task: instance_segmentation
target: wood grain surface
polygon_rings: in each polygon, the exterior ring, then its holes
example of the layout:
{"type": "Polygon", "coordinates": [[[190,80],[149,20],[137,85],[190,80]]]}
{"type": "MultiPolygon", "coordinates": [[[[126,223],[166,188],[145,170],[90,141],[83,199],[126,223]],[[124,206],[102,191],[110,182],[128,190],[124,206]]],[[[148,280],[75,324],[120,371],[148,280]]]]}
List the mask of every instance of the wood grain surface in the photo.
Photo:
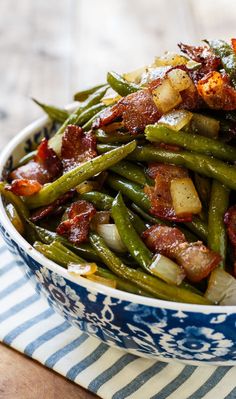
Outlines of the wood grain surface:
{"type": "MultiPolygon", "coordinates": [[[[62,105],[71,101],[74,92],[89,85],[104,81],[107,70],[127,71],[151,62],[154,56],[165,50],[176,50],[176,42],[198,43],[202,38],[232,38],[235,34],[236,0],[230,0],[36,0],[0,0],[0,149],[18,132],[42,113],[30,99],[32,96],[42,101],[62,105]]],[[[34,362],[0,344],[0,399],[80,398],[88,399],[94,396],[34,362]]]]}

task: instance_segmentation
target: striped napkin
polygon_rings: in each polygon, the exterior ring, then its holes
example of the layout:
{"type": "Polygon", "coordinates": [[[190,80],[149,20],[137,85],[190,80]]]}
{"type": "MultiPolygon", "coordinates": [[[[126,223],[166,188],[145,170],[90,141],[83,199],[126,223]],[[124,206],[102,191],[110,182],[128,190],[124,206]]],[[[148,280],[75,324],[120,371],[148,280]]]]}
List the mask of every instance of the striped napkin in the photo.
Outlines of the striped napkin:
{"type": "Polygon", "coordinates": [[[203,398],[208,399],[236,399],[236,367],[196,366],[185,366],[179,363],[167,363],[138,357],[110,347],[95,338],[91,337],[72,326],[50,308],[47,302],[37,294],[22,272],[22,262],[14,259],[7,249],[0,239],[0,340],[6,344],[34,359],[94,393],[104,399],[195,399],[203,398]]]}

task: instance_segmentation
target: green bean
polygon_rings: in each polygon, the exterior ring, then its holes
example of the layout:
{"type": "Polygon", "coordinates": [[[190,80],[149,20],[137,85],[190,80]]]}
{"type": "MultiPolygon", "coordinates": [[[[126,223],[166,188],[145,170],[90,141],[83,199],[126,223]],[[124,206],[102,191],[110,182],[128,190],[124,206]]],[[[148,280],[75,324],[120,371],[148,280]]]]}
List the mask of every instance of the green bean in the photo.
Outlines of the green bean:
{"type": "Polygon", "coordinates": [[[114,220],[120,236],[123,242],[128,249],[133,258],[137,261],[144,270],[150,272],[149,267],[152,260],[153,255],[145,245],[132,225],[128,211],[123,201],[122,195],[119,193],[116,197],[113,202],[112,209],[112,216],[114,220]]]}
{"type": "MultiPolygon", "coordinates": [[[[107,179],[107,183],[111,186],[110,187],[120,192],[125,195],[143,210],[149,212],[151,207],[151,203],[147,195],[143,191],[142,187],[136,184],[118,176],[112,175],[110,174],[107,179]]],[[[186,226],[204,241],[208,240],[207,239],[207,227],[203,221],[194,216],[192,222],[185,223],[186,226]]],[[[156,223],[162,224],[164,223],[160,219],[155,217],[156,223]]],[[[169,224],[166,221],[165,224],[169,224]]]]}
{"type": "Polygon", "coordinates": [[[106,107],[104,105],[103,108],[88,120],[82,127],[84,131],[87,131],[91,129],[94,121],[98,118],[99,118],[102,113],[104,108],[106,107]]]}
{"type": "Polygon", "coordinates": [[[144,192],[141,186],[126,179],[118,176],[116,175],[110,174],[107,179],[106,181],[109,185],[109,186],[115,190],[120,192],[125,195],[136,204],[146,211],[150,210],[151,205],[150,201],[148,197],[144,192]]]}
{"type": "Polygon", "coordinates": [[[9,218],[9,219],[17,231],[22,235],[24,235],[25,228],[24,221],[22,220],[13,204],[9,203],[6,207],[6,212],[9,218]]]}
{"type": "MultiPolygon", "coordinates": [[[[138,146],[136,149],[128,158],[129,159],[142,162],[161,162],[173,164],[186,167],[191,170],[199,173],[203,175],[217,180],[231,189],[236,190],[236,168],[221,161],[205,155],[192,153],[185,151],[178,152],[169,151],[148,146],[138,146]]],[[[110,147],[114,148],[113,146],[110,147]]]]}
{"type": "Polygon", "coordinates": [[[123,77],[118,74],[114,72],[108,72],[107,77],[107,81],[108,83],[112,88],[115,91],[120,95],[124,97],[125,96],[129,94],[133,93],[139,90],[141,88],[140,87],[132,83],[130,83],[123,78],[123,77]]]}
{"type": "Polygon", "coordinates": [[[101,192],[93,191],[89,191],[91,192],[84,193],[79,195],[80,198],[88,201],[94,204],[95,208],[99,210],[110,210],[112,206],[113,198],[110,196],[101,192]]]}
{"type": "Polygon", "coordinates": [[[208,41],[205,41],[208,43],[215,54],[220,57],[223,67],[229,76],[234,87],[236,88],[236,56],[234,51],[232,47],[226,42],[222,40],[212,40],[208,41]]]}
{"type": "Polygon", "coordinates": [[[220,121],[212,117],[196,113],[192,113],[192,118],[190,122],[187,126],[187,131],[193,133],[210,138],[215,139],[218,137],[220,126],[220,121]]]}
{"type": "Polygon", "coordinates": [[[67,172],[55,181],[46,185],[36,194],[29,197],[25,198],[25,202],[30,209],[35,208],[49,204],[54,201],[68,191],[89,178],[104,170],[105,170],[127,156],[129,153],[135,149],[136,145],[135,141],[134,141],[115,149],[115,150],[102,155],[96,157],[91,160],[85,162],[71,170],[67,172]]]}
{"type": "Polygon", "coordinates": [[[150,125],[146,127],[145,132],[147,140],[154,142],[163,142],[166,144],[171,144],[180,146],[185,149],[193,151],[198,153],[212,155],[217,158],[228,161],[234,162],[236,159],[236,148],[232,147],[217,140],[191,133],[191,134],[182,131],[180,132],[176,132],[164,125],[157,124],[155,125],[150,125]]]}
{"type": "Polygon", "coordinates": [[[37,250],[47,257],[49,259],[55,262],[64,267],[67,267],[69,262],[78,263],[84,263],[85,261],[77,255],[61,244],[55,241],[48,245],[40,242],[36,241],[33,246],[37,250]]]}
{"type": "Polygon", "coordinates": [[[100,112],[105,109],[105,105],[103,104],[99,103],[92,106],[87,109],[84,110],[80,115],[77,121],[77,123],[79,126],[83,126],[84,125],[96,115],[100,112]]]}
{"type": "Polygon", "coordinates": [[[116,281],[116,288],[120,290],[124,291],[138,295],[149,297],[153,297],[152,296],[144,290],[139,288],[139,287],[129,281],[126,281],[126,280],[115,275],[115,274],[108,270],[98,267],[98,269],[96,273],[95,274],[101,277],[116,281]]]}
{"type": "Polygon", "coordinates": [[[87,89],[77,92],[74,96],[74,100],[77,101],[82,102],[88,99],[89,96],[98,90],[107,86],[107,84],[102,84],[95,86],[91,88],[87,89]]]}
{"type": "Polygon", "coordinates": [[[229,189],[228,189],[220,183],[216,181],[213,181],[211,193],[211,197],[209,209],[209,216],[208,223],[209,227],[208,240],[208,244],[209,248],[221,255],[222,260],[219,266],[225,268],[225,262],[227,246],[227,236],[225,227],[223,219],[229,203],[229,189]]]}
{"type": "Polygon", "coordinates": [[[54,241],[58,241],[76,254],[88,260],[98,261],[98,257],[97,257],[96,253],[89,243],[83,243],[79,244],[79,246],[73,244],[66,239],[66,238],[59,235],[55,232],[45,229],[28,221],[28,222],[33,230],[34,229],[37,235],[37,241],[38,239],[41,241],[46,244],[50,244],[54,241]]]}
{"type": "Polygon", "coordinates": [[[65,122],[69,115],[67,111],[63,109],[57,108],[57,107],[42,103],[33,98],[31,99],[48,115],[51,120],[53,120],[57,121],[61,123],[65,122]]]}
{"type": "Polygon", "coordinates": [[[17,211],[17,212],[21,218],[21,219],[25,220],[29,218],[29,211],[25,204],[20,197],[15,195],[15,194],[10,191],[6,190],[5,185],[6,187],[6,183],[2,182],[0,182],[0,193],[6,200],[14,206],[17,211]]]}
{"type": "Polygon", "coordinates": [[[103,239],[96,234],[91,232],[90,237],[90,241],[93,246],[97,252],[101,259],[112,272],[118,276],[137,285],[141,289],[146,291],[153,296],[160,299],[172,301],[189,303],[206,304],[212,304],[207,299],[188,290],[183,288],[178,287],[173,285],[169,285],[162,281],[157,278],[140,271],[128,267],[113,253],[112,253],[106,245],[103,239]]]}
{"type": "MultiPolygon", "coordinates": [[[[106,194],[94,191],[91,191],[91,192],[80,194],[80,198],[86,200],[90,202],[99,210],[109,210],[111,209],[114,198],[106,194]]],[[[140,217],[129,210],[129,214],[136,231],[140,233],[144,231],[148,226],[149,225],[145,224],[140,217]]]]}
{"type": "Polygon", "coordinates": [[[145,185],[147,184],[149,180],[147,176],[142,168],[136,164],[125,160],[123,160],[116,164],[111,167],[110,170],[128,179],[129,180],[144,186],[145,185]]]}
{"type": "Polygon", "coordinates": [[[206,208],[208,208],[210,199],[211,191],[211,181],[209,178],[202,176],[197,173],[195,173],[194,176],[194,180],[195,186],[200,197],[201,201],[205,207],[206,208]]]}
{"type": "MultiPolygon", "coordinates": [[[[129,133],[118,132],[110,133],[109,134],[102,130],[103,129],[99,129],[95,131],[95,134],[98,142],[103,143],[126,143],[133,140],[134,137],[129,133]]],[[[137,135],[135,138],[137,139],[137,135]]]]}

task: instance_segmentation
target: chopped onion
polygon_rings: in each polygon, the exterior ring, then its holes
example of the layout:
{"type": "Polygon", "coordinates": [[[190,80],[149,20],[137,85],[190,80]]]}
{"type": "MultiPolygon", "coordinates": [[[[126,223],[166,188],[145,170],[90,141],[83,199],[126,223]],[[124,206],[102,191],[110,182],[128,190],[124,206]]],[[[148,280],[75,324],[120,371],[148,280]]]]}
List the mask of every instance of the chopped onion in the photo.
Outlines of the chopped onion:
{"type": "Polygon", "coordinates": [[[147,85],[148,83],[152,81],[160,78],[161,79],[165,77],[167,72],[169,71],[171,67],[169,66],[166,66],[162,67],[148,68],[148,70],[144,73],[143,73],[140,84],[143,86],[147,85]]]}
{"type": "Polygon", "coordinates": [[[143,74],[143,73],[147,72],[148,68],[147,66],[143,66],[145,67],[141,67],[133,71],[126,73],[123,74],[124,79],[128,81],[128,82],[135,83],[140,83],[141,78],[143,74]]]}
{"type": "Polygon", "coordinates": [[[109,224],[110,218],[110,211],[98,211],[94,216],[91,221],[90,223],[90,227],[92,230],[96,231],[98,230],[98,226],[102,224],[109,224]]]}
{"type": "Polygon", "coordinates": [[[124,125],[122,121],[120,122],[115,122],[103,127],[103,129],[107,134],[108,132],[108,134],[118,130],[120,130],[124,128],[124,125]]]}
{"type": "Polygon", "coordinates": [[[194,86],[193,82],[187,73],[181,69],[172,69],[172,70],[168,72],[168,78],[170,81],[173,87],[178,91],[182,91],[194,86]]]}
{"type": "Polygon", "coordinates": [[[186,57],[172,52],[166,52],[163,56],[159,57],[156,57],[152,66],[160,67],[158,66],[172,66],[185,65],[190,60],[186,57]]]}
{"type": "Polygon", "coordinates": [[[87,276],[93,274],[97,271],[97,267],[96,263],[83,263],[79,264],[71,262],[68,265],[68,270],[69,274],[83,276],[87,276]]]}
{"type": "Polygon", "coordinates": [[[153,99],[158,109],[164,113],[165,113],[171,110],[182,102],[182,99],[179,93],[172,85],[169,79],[167,78],[162,81],[162,82],[158,87],[154,89],[152,93],[153,97],[153,99]]]}
{"type": "Polygon", "coordinates": [[[213,271],[212,272],[208,283],[208,287],[205,294],[205,297],[210,300],[214,303],[222,305],[236,305],[236,279],[228,273],[222,269],[218,268],[213,271]]]}
{"type": "Polygon", "coordinates": [[[90,275],[86,276],[87,279],[95,282],[112,288],[116,288],[116,281],[114,280],[102,277],[92,274],[93,275],[90,275]]]}
{"type": "Polygon", "coordinates": [[[195,70],[201,67],[202,64],[193,60],[189,60],[186,64],[186,67],[191,70],[195,70]]]}
{"type": "Polygon", "coordinates": [[[165,125],[176,131],[180,130],[189,123],[191,119],[193,114],[190,112],[186,110],[177,110],[175,111],[171,111],[165,114],[159,119],[158,123],[164,124],[165,125]]]}
{"type": "Polygon", "coordinates": [[[127,250],[120,237],[119,233],[115,224],[101,224],[97,227],[97,231],[105,241],[109,248],[117,252],[127,252],[127,250]]]}
{"type": "Polygon", "coordinates": [[[173,206],[175,212],[178,216],[186,214],[197,214],[201,212],[202,206],[198,194],[192,181],[190,178],[186,177],[187,178],[178,178],[171,181],[170,189],[173,206]]]}
{"type": "Polygon", "coordinates": [[[185,277],[185,273],[183,269],[178,265],[168,258],[162,255],[158,254],[157,254],[149,268],[152,273],[153,273],[166,282],[172,284],[177,285],[181,284],[181,283],[185,277]]]}

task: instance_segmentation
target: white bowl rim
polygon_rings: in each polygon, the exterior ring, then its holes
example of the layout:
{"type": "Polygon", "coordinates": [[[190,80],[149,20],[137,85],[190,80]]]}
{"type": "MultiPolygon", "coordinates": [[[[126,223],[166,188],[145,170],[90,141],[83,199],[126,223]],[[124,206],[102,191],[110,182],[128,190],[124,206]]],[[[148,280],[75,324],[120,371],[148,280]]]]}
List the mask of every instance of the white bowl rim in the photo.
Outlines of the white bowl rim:
{"type": "MultiPolygon", "coordinates": [[[[95,294],[98,293],[122,300],[137,304],[158,308],[168,309],[176,311],[198,312],[204,314],[218,313],[229,314],[236,313],[236,306],[203,305],[169,301],[153,298],[145,297],[105,286],[96,283],[81,277],[72,277],[65,269],[54,262],[48,259],[36,250],[19,234],[11,223],[7,215],[1,197],[0,199],[0,219],[2,224],[12,239],[30,256],[40,264],[45,267],[78,285],[88,289],[95,294]]],[[[43,127],[50,121],[48,117],[44,116],[31,123],[17,134],[8,144],[0,154],[0,177],[7,161],[17,146],[34,132],[43,127]]],[[[66,108],[71,111],[75,108],[75,103],[71,103],[66,108]]]]}

